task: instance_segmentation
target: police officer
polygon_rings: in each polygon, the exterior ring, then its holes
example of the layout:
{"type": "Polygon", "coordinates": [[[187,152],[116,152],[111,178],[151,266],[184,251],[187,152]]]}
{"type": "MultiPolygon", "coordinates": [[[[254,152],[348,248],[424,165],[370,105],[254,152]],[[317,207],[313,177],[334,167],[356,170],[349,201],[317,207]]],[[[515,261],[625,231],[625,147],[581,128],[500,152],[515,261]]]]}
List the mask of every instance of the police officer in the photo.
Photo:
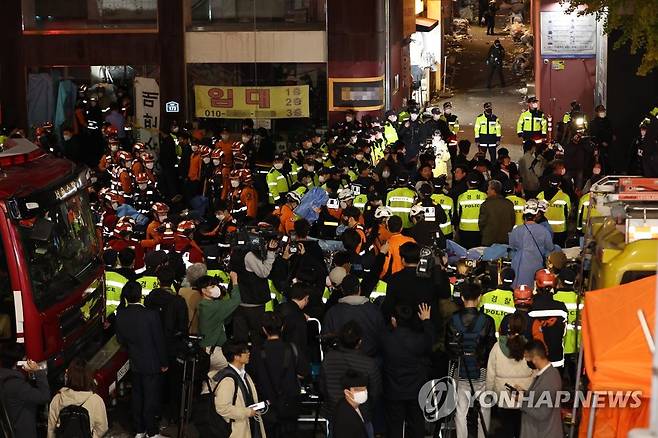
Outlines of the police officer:
{"type": "Polygon", "coordinates": [[[548,187],[546,191],[542,191],[538,196],[538,200],[546,200],[549,204],[545,215],[553,231],[553,242],[559,246],[564,247],[567,235],[567,222],[571,209],[571,200],[569,196],[561,190],[561,184],[562,178],[557,175],[551,175],[548,181],[548,187]]]}
{"type": "Polygon", "coordinates": [[[534,95],[527,98],[528,109],[520,114],[517,124],[517,135],[525,140],[523,141],[542,139],[546,137],[548,121],[544,113],[539,108],[539,104],[537,99],[534,95]]]}
{"type": "Polygon", "coordinates": [[[486,102],[484,105],[484,111],[477,116],[474,124],[475,138],[475,142],[480,151],[484,152],[488,149],[490,158],[493,163],[496,159],[496,149],[500,144],[502,136],[501,133],[501,125],[497,115],[494,114],[491,102],[486,102]]]}
{"type": "Polygon", "coordinates": [[[572,136],[577,132],[584,133],[587,129],[588,123],[586,114],[582,112],[580,103],[576,101],[571,101],[570,110],[564,114],[560,124],[557,137],[562,145],[568,144],[572,136]]]}
{"type": "Polygon", "coordinates": [[[282,154],[274,154],[273,166],[268,173],[266,177],[269,192],[268,201],[270,205],[277,205],[282,201],[281,197],[287,193],[292,185],[292,179],[289,173],[284,170],[285,164],[285,156],[282,154]]]}
{"type": "Polygon", "coordinates": [[[456,222],[458,223],[458,232],[460,244],[467,249],[480,246],[481,242],[481,233],[479,227],[480,208],[486,199],[487,195],[478,189],[482,181],[482,176],[477,172],[472,172],[467,178],[467,184],[468,190],[460,195],[457,200],[456,222]]]}
{"type": "Polygon", "coordinates": [[[399,137],[405,145],[406,154],[405,152],[404,162],[408,169],[414,167],[422,142],[423,142],[422,133],[423,124],[419,117],[419,112],[418,108],[414,107],[409,109],[409,119],[405,121],[400,130],[399,137]]]}
{"type": "Polygon", "coordinates": [[[574,289],[576,276],[575,272],[571,268],[567,267],[560,270],[558,277],[557,291],[553,295],[554,300],[564,303],[568,311],[566,332],[564,340],[564,351],[565,355],[573,355],[577,352],[576,329],[577,329],[579,337],[578,344],[580,344],[581,332],[580,327],[576,328],[577,316],[579,307],[579,300],[581,302],[580,307],[582,311],[583,305],[578,296],[574,289]]]}
{"type": "Polygon", "coordinates": [[[502,320],[506,315],[513,314],[516,310],[514,306],[514,299],[512,287],[515,277],[515,273],[512,268],[506,267],[500,271],[501,280],[498,288],[488,292],[483,295],[480,301],[481,307],[484,313],[489,315],[494,319],[497,332],[501,333],[500,328],[502,320]]]}
{"type": "Polygon", "coordinates": [[[384,136],[387,144],[395,143],[398,139],[398,131],[399,127],[398,120],[398,116],[394,110],[388,110],[385,114],[386,120],[384,123],[384,136]]]}
{"type": "Polygon", "coordinates": [[[446,177],[440,177],[434,180],[434,192],[431,196],[431,198],[434,203],[442,208],[445,214],[445,218],[444,222],[440,223],[440,228],[446,239],[453,240],[453,230],[452,219],[454,216],[454,200],[444,191],[446,184],[446,177]]]}
{"type": "Polygon", "coordinates": [[[400,175],[396,177],[396,187],[389,191],[386,197],[386,205],[391,208],[394,215],[400,217],[403,224],[403,228],[408,228],[412,225],[409,219],[409,213],[412,206],[414,205],[416,197],[416,193],[408,187],[408,182],[405,176],[400,175]]]}
{"type": "Polygon", "coordinates": [[[432,210],[436,210],[443,212],[441,208],[433,206],[426,207],[420,203],[413,206],[410,211],[410,219],[413,225],[406,233],[410,237],[414,239],[419,245],[427,247],[433,247],[437,241],[441,248],[445,248],[445,240],[440,230],[440,226],[432,215],[432,210]],[[434,219],[428,221],[428,217],[434,219]]]}
{"type": "Polygon", "coordinates": [[[448,124],[447,120],[441,116],[441,111],[438,107],[434,107],[431,111],[432,116],[430,120],[426,121],[423,126],[424,130],[423,135],[424,141],[431,140],[435,134],[436,131],[439,131],[442,139],[447,142],[450,137],[452,133],[448,124]]]}
{"type": "Polygon", "coordinates": [[[448,101],[443,104],[443,111],[444,113],[442,117],[446,122],[452,135],[456,137],[458,135],[460,127],[458,117],[457,115],[453,113],[453,107],[452,103],[448,101]]]}
{"type": "Polygon", "coordinates": [[[523,211],[526,204],[526,200],[522,197],[518,196],[514,190],[514,186],[510,183],[503,185],[503,190],[505,198],[509,200],[514,204],[515,216],[515,225],[523,225],[523,211]]]}

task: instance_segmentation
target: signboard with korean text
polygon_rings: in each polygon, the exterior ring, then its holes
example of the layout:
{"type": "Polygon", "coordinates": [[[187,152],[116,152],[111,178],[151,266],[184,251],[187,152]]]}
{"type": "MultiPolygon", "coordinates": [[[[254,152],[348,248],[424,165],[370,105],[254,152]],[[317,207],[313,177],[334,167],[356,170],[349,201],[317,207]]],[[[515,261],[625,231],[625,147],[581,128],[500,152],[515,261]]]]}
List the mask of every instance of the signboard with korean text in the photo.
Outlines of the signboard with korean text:
{"type": "Polygon", "coordinates": [[[155,79],[142,77],[136,77],[134,81],[136,114],[135,115],[135,120],[137,131],[136,136],[136,140],[145,143],[149,149],[155,149],[157,145],[160,125],[160,98],[159,85],[155,79]]]}
{"type": "Polygon", "coordinates": [[[204,86],[194,85],[195,97],[195,117],[238,119],[248,118],[269,119],[302,118],[309,117],[309,85],[297,86],[247,87],[221,86],[204,86]]]}
{"type": "Polygon", "coordinates": [[[586,15],[580,16],[575,13],[571,14],[567,14],[562,11],[543,11],[541,14],[541,56],[545,58],[572,58],[595,57],[596,53],[597,29],[597,22],[595,16],[591,15],[586,15]]]}

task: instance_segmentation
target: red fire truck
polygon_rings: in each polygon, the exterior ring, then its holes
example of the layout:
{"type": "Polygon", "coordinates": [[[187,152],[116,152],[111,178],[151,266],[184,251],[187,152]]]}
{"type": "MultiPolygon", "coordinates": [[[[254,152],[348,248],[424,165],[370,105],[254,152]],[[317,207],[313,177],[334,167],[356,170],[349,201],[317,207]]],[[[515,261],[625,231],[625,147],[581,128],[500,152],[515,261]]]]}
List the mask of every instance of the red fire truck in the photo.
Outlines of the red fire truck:
{"type": "Polygon", "coordinates": [[[36,361],[47,361],[50,381],[55,385],[61,382],[64,370],[73,357],[81,356],[90,360],[90,372],[98,383],[100,394],[107,397],[127,369],[126,357],[113,339],[104,345],[105,291],[103,265],[100,257],[102,246],[96,229],[88,199],[87,169],[70,161],[52,156],[25,139],[10,139],[5,142],[0,153],[0,302],[0,346],[15,343],[24,343],[27,357],[36,361]]]}

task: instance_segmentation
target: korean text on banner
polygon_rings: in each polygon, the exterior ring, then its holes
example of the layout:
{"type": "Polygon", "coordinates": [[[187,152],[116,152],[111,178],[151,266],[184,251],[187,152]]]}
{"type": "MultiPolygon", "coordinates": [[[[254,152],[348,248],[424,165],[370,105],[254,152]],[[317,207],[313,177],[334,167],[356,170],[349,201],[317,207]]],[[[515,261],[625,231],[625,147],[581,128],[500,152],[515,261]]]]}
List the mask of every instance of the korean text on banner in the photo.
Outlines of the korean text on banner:
{"type": "Polygon", "coordinates": [[[160,98],[159,85],[155,79],[142,77],[136,77],[134,82],[136,110],[136,127],[140,129],[133,134],[138,138],[136,140],[149,144],[151,148],[157,147],[158,134],[160,126],[160,98]]]}
{"type": "Polygon", "coordinates": [[[218,86],[195,86],[195,117],[236,119],[249,118],[271,119],[292,118],[304,118],[309,117],[309,85],[301,86],[246,87],[218,86]]]}

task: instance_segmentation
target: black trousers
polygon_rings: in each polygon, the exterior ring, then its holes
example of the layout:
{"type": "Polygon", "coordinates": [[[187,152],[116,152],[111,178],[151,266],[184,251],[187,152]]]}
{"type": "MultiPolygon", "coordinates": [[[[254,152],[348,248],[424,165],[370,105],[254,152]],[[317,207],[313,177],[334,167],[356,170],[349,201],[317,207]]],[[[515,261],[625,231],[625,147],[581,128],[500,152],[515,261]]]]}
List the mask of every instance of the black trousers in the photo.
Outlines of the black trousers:
{"type": "Polygon", "coordinates": [[[386,400],[387,426],[387,438],[422,438],[425,436],[424,429],[425,420],[419,406],[417,399],[400,401],[396,400],[386,400]]]}
{"type": "Polygon", "coordinates": [[[565,244],[567,237],[567,233],[566,231],[564,232],[554,232],[553,237],[553,243],[563,248],[565,244]]]}
{"type": "Polygon", "coordinates": [[[132,402],[131,407],[133,416],[133,420],[136,433],[142,433],[146,432],[148,436],[159,434],[159,428],[157,418],[160,413],[161,395],[161,374],[144,374],[132,372],[132,402]]]}
{"type": "Polygon", "coordinates": [[[459,230],[459,244],[468,250],[472,248],[481,246],[481,240],[482,240],[480,231],[467,231],[459,230]]]}
{"type": "Polygon", "coordinates": [[[505,82],[503,73],[503,69],[502,65],[495,65],[493,64],[489,66],[489,73],[488,77],[487,88],[491,88],[492,80],[494,75],[497,70],[498,72],[498,76],[500,81],[501,87],[505,87],[505,82]]]}
{"type": "Polygon", "coordinates": [[[262,321],[265,311],[265,304],[253,307],[239,306],[233,315],[233,338],[236,340],[246,342],[251,341],[254,345],[259,345],[263,343],[262,321]]]}
{"type": "Polygon", "coordinates": [[[490,17],[489,15],[487,18],[486,16],[487,31],[487,35],[494,35],[495,17],[490,17]]]}
{"type": "Polygon", "coordinates": [[[493,416],[498,419],[498,427],[492,436],[496,438],[519,438],[521,429],[521,411],[518,409],[507,409],[498,407],[493,410],[493,416]]]}

